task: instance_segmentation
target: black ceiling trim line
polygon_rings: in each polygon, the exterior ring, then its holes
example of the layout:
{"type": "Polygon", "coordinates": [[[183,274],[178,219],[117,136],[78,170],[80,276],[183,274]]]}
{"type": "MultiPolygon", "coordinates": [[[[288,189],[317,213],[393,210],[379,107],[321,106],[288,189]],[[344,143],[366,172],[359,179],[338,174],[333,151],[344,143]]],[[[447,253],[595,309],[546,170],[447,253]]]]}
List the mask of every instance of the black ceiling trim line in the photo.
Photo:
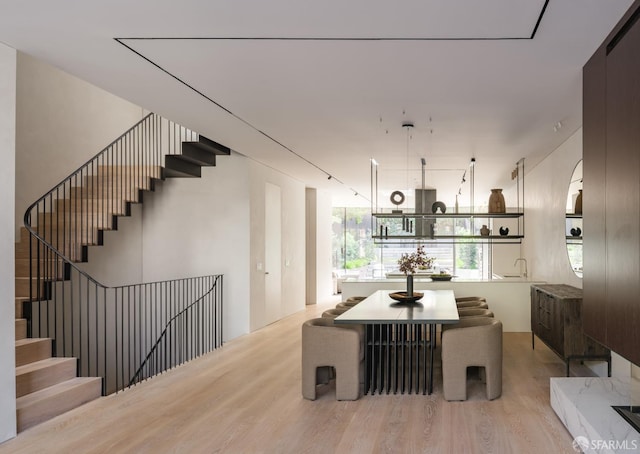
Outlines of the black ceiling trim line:
{"type": "Polygon", "coordinates": [[[295,151],[270,135],[261,130],[249,122],[222,105],[193,86],[183,80],[152,60],[126,44],[122,42],[120,38],[114,38],[114,40],[135,54],[186,87],[224,111],[236,119],[240,121],[269,140],[296,156],[326,175],[332,177],[332,179],[344,185],[345,183],[295,151]]]}
{"type": "Polygon", "coordinates": [[[341,41],[345,42],[352,41],[418,41],[487,41],[520,40],[530,40],[534,39],[547,9],[550,0],[545,0],[530,37],[470,37],[448,38],[444,37],[440,38],[434,37],[261,37],[257,36],[253,37],[120,37],[115,39],[122,44],[122,40],[194,40],[245,41],[341,41]]]}
{"type": "Polygon", "coordinates": [[[543,6],[535,26],[530,39],[534,39],[535,36],[538,30],[539,26],[546,11],[549,1],[550,0],[545,0],[545,2],[543,6]]]}
{"type": "Polygon", "coordinates": [[[398,37],[394,38],[390,37],[125,37],[113,38],[119,41],[124,40],[200,40],[223,41],[325,41],[354,42],[363,41],[361,42],[372,41],[390,42],[397,41],[412,41],[416,42],[429,41],[499,41],[522,40],[528,40],[533,39],[533,35],[530,37],[486,37],[488,38],[476,37],[472,38],[468,37],[452,38],[398,37]]]}

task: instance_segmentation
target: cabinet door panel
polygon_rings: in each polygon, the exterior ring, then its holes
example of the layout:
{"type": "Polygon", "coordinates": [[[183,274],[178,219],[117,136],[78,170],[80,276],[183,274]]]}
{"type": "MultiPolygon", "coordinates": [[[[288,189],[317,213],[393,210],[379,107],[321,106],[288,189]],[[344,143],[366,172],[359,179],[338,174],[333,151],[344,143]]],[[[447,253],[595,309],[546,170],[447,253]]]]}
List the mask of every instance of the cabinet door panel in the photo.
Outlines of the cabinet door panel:
{"type": "Polygon", "coordinates": [[[583,279],[584,299],[583,304],[584,312],[583,320],[585,333],[606,344],[606,267],[605,230],[605,220],[603,207],[605,206],[605,183],[606,139],[606,50],[604,44],[585,65],[583,75],[583,209],[584,228],[583,241],[583,279]]]}
{"type": "Polygon", "coordinates": [[[606,264],[607,292],[607,345],[634,363],[640,363],[640,257],[640,57],[640,23],[636,23],[607,55],[607,102],[606,139],[607,143],[605,207],[607,258],[606,264]]]}

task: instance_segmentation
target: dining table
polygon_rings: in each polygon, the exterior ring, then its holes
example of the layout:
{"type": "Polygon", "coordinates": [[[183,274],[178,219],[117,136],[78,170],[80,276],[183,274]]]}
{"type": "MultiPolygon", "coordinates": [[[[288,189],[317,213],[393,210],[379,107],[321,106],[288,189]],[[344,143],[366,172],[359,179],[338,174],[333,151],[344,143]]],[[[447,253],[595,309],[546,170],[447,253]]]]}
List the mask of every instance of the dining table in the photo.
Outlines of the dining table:
{"type": "Polygon", "coordinates": [[[422,290],[423,297],[414,302],[404,302],[393,299],[390,295],[398,292],[390,289],[377,291],[333,320],[335,324],[365,324],[364,349],[364,394],[414,393],[431,394],[433,390],[434,353],[436,346],[436,328],[438,324],[453,324],[458,322],[459,318],[453,290],[422,290]]]}

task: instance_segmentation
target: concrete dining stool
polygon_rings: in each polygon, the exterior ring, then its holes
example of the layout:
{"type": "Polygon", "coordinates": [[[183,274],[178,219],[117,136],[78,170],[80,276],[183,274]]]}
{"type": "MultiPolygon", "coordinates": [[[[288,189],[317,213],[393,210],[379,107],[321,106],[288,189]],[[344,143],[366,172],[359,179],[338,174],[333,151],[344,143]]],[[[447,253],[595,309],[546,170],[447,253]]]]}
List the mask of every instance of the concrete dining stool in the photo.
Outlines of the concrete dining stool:
{"type": "Polygon", "coordinates": [[[335,371],[336,393],[336,400],[358,400],[360,393],[361,374],[364,355],[362,347],[362,331],[348,325],[335,325],[332,318],[316,318],[304,322],[302,326],[302,394],[305,399],[316,400],[317,368],[333,367],[335,371]]]}
{"type": "Polygon", "coordinates": [[[443,393],[446,401],[467,400],[467,368],[476,366],[484,368],[487,398],[492,400],[500,396],[502,392],[502,361],[503,357],[502,344],[503,328],[501,322],[495,318],[485,317],[471,317],[461,319],[459,323],[447,326],[443,332],[441,349],[442,359],[443,393]]]}

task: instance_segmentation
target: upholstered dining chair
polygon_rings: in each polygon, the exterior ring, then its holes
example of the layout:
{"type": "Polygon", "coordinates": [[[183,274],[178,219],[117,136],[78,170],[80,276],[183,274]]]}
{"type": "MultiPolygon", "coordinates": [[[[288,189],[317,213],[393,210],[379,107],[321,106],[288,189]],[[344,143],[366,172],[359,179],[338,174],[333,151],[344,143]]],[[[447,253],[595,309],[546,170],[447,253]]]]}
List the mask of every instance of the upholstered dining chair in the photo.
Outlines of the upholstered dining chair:
{"type": "Polygon", "coordinates": [[[442,361],[443,391],[445,401],[467,400],[467,368],[476,366],[484,368],[487,398],[491,400],[499,397],[502,392],[502,341],[503,329],[501,321],[488,317],[471,317],[462,319],[459,323],[446,326],[443,332],[441,346],[442,361]]]}
{"type": "Polygon", "coordinates": [[[362,347],[363,335],[355,326],[347,325],[335,325],[332,318],[316,318],[304,322],[302,326],[302,394],[305,399],[316,400],[317,368],[333,367],[335,371],[336,395],[336,400],[357,400],[359,396],[364,357],[364,351],[362,347]]]}
{"type": "MultiPolygon", "coordinates": [[[[329,381],[335,378],[335,372],[333,367],[328,366],[324,367],[319,367],[317,374],[317,383],[325,384],[330,382],[329,381]]],[[[348,310],[348,308],[336,308],[332,309],[328,309],[322,313],[322,318],[335,319],[335,318],[348,310]]],[[[347,325],[350,327],[357,330],[360,334],[363,342],[360,348],[364,348],[364,344],[365,326],[360,324],[355,324],[353,325],[347,325]]]]}
{"type": "Polygon", "coordinates": [[[455,299],[456,303],[466,302],[473,301],[478,301],[485,302],[487,301],[485,297],[475,296],[468,296],[466,297],[456,297],[455,299]]]}
{"type": "Polygon", "coordinates": [[[473,307],[471,308],[459,308],[458,313],[460,318],[473,317],[494,317],[494,313],[486,308],[477,308],[473,307]]]}
{"type": "Polygon", "coordinates": [[[476,300],[470,301],[472,300],[469,301],[457,302],[456,305],[458,309],[463,308],[481,308],[488,309],[488,305],[486,301],[476,300]]]}
{"type": "Polygon", "coordinates": [[[351,296],[353,297],[348,297],[346,300],[346,302],[351,303],[358,303],[362,301],[367,298],[364,296],[351,296]]]}
{"type": "Polygon", "coordinates": [[[322,317],[325,318],[329,318],[334,319],[338,316],[347,311],[350,308],[335,308],[326,310],[322,313],[322,317]]]}
{"type": "Polygon", "coordinates": [[[478,296],[469,296],[465,297],[455,297],[457,308],[469,307],[477,307],[488,308],[487,302],[486,298],[478,296]]]}
{"type": "Polygon", "coordinates": [[[348,309],[357,305],[359,303],[355,302],[341,302],[335,305],[336,308],[346,308],[348,309]]]}

